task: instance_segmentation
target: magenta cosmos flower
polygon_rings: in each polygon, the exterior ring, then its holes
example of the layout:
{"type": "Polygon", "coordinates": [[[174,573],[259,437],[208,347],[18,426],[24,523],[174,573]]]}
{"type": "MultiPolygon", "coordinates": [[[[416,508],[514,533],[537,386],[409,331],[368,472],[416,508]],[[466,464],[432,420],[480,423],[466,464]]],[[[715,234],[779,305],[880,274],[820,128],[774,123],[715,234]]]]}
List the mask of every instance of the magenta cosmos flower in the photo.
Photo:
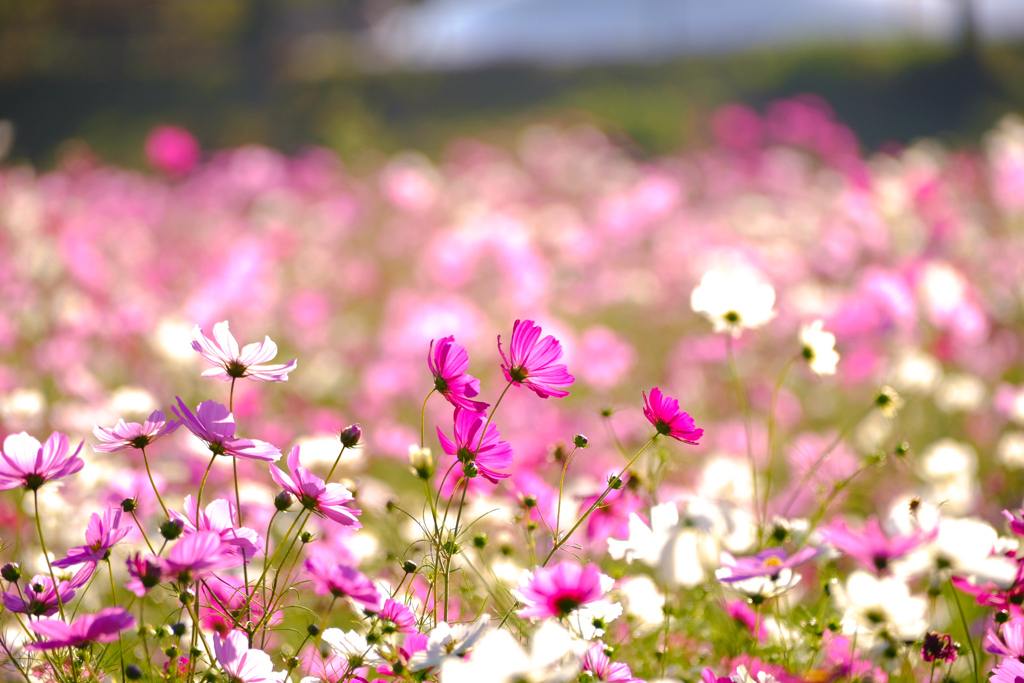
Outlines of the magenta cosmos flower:
{"type": "Polygon", "coordinates": [[[126,423],[122,418],[115,427],[109,429],[96,426],[93,433],[102,443],[92,447],[96,452],[113,452],[131,448],[142,449],[157,439],[173,432],[182,424],[178,421],[168,420],[163,412],[158,410],[153,412],[144,423],[126,423]]]}
{"type": "Polygon", "coordinates": [[[23,584],[23,590],[7,591],[3,592],[4,607],[10,611],[35,616],[50,616],[58,611],[60,604],[65,604],[74,598],[77,589],[84,585],[92,577],[96,564],[91,562],[86,564],[68,581],[58,581],[56,591],[52,580],[49,575],[37,575],[23,584]],[[60,599],[58,604],[58,593],[60,599]]]}
{"type": "Polygon", "coordinates": [[[998,665],[990,671],[989,679],[990,683],[1017,683],[1017,681],[1024,679],[1024,663],[1017,659],[1011,657],[1007,657],[1000,660],[998,665]]]}
{"type": "Polygon", "coordinates": [[[235,425],[232,413],[223,405],[211,400],[200,403],[195,414],[190,411],[180,397],[176,397],[179,405],[171,409],[186,427],[190,431],[207,445],[211,452],[217,455],[227,455],[250,460],[277,461],[280,457],[280,450],[264,441],[234,437],[235,425]]]}
{"type": "Polygon", "coordinates": [[[819,549],[811,547],[806,547],[790,556],[782,549],[776,547],[765,549],[751,557],[735,558],[727,553],[723,552],[721,557],[723,565],[716,574],[718,579],[724,582],[731,583],[757,577],[776,576],[784,569],[791,569],[819,554],[819,549]]]}
{"type": "Polygon", "coordinates": [[[278,468],[271,465],[270,472],[273,479],[284,489],[296,497],[304,508],[342,525],[357,528],[362,527],[356,515],[361,514],[360,510],[347,507],[347,503],[353,501],[353,496],[343,485],[336,483],[327,483],[300,465],[300,447],[295,446],[288,455],[287,461],[291,476],[278,468]]]}
{"type": "Polygon", "coordinates": [[[456,408],[454,412],[454,441],[448,439],[438,427],[438,437],[445,453],[449,455],[455,455],[464,466],[464,471],[468,470],[470,463],[475,464],[478,473],[493,484],[510,475],[499,471],[511,465],[513,453],[509,443],[500,440],[500,435],[495,424],[488,425],[481,442],[481,433],[486,422],[486,415],[456,408]]]}
{"type": "Polygon", "coordinates": [[[553,567],[539,567],[531,574],[525,576],[518,591],[512,591],[524,606],[518,613],[521,617],[533,617],[542,619],[551,617],[560,618],[568,615],[580,607],[600,600],[606,591],[602,584],[602,575],[594,564],[581,565],[571,560],[566,560],[553,567]]]}
{"type": "Polygon", "coordinates": [[[273,663],[269,655],[258,649],[248,649],[248,637],[243,631],[233,630],[224,639],[218,634],[214,636],[214,651],[217,662],[232,683],[279,683],[284,676],[273,671],[273,663]]]}
{"type": "Polygon", "coordinates": [[[191,534],[205,531],[216,532],[220,537],[222,542],[245,554],[247,561],[263,551],[263,539],[254,529],[236,526],[235,519],[237,512],[234,504],[224,499],[213,500],[203,511],[198,509],[196,499],[189,495],[184,499],[184,514],[171,510],[169,515],[183,524],[183,534],[191,534]]]}
{"type": "Polygon", "coordinates": [[[695,427],[694,421],[686,412],[680,411],[677,400],[662,394],[659,388],[655,387],[651,391],[650,396],[644,393],[644,414],[660,435],[666,435],[683,442],[696,445],[703,434],[703,429],[695,427]]]}
{"type": "Polygon", "coordinates": [[[83,468],[84,462],[78,455],[85,442],[80,443],[77,449],[69,455],[69,438],[60,432],[53,432],[44,445],[25,432],[10,435],[4,440],[3,451],[0,455],[0,490],[7,490],[20,487],[33,491],[37,490],[47,481],[58,479],[78,472],[83,468]]]}
{"type": "Polygon", "coordinates": [[[556,363],[562,356],[561,344],[551,335],[546,336],[541,339],[542,329],[531,320],[515,320],[508,356],[502,348],[500,334],[498,338],[499,351],[503,360],[501,368],[507,382],[526,386],[542,398],[567,396],[569,392],[565,388],[571,386],[574,381],[573,375],[569,374],[565,365],[556,363]]]}
{"type": "Polygon", "coordinates": [[[467,351],[463,346],[454,342],[454,336],[449,336],[441,339],[437,344],[432,339],[428,356],[428,366],[434,377],[434,388],[447,399],[453,406],[474,412],[482,412],[488,408],[488,403],[470,400],[479,394],[480,381],[467,373],[469,364],[467,351]]]}
{"type": "Polygon", "coordinates": [[[233,552],[233,547],[222,542],[220,534],[210,531],[201,531],[180,538],[174,545],[166,558],[162,559],[161,566],[165,579],[172,579],[181,584],[187,584],[227,568],[241,564],[241,557],[233,552]]]}
{"type": "Polygon", "coordinates": [[[877,518],[869,518],[861,531],[854,531],[848,528],[844,521],[840,520],[821,530],[820,534],[824,541],[878,574],[883,573],[894,559],[902,557],[914,549],[935,538],[938,532],[938,527],[930,531],[921,529],[907,535],[896,534],[889,536],[884,533],[877,518]]]}
{"type": "Polygon", "coordinates": [[[122,509],[118,506],[110,506],[102,518],[96,513],[92,513],[86,532],[86,545],[72,548],[68,551],[67,557],[52,563],[54,567],[64,568],[88,562],[98,562],[109,558],[112,547],[126,536],[134,526],[130,524],[121,528],[122,509]]]}
{"type": "Polygon", "coordinates": [[[372,612],[379,612],[382,606],[381,595],[370,579],[356,569],[345,565],[331,564],[319,558],[308,558],[303,565],[313,578],[316,592],[321,595],[330,594],[336,598],[348,598],[363,605],[366,609],[372,612]]]}
{"type": "Polygon", "coordinates": [[[289,373],[295,368],[297,363],[295,359],[285,364],[264,364],[277,355],[277,345],[267,336],[263,342],[249,344],[240,350],[235,339],[228,329],[228,322],[224,321],[213,325],[213,340],[207,337],[197,324],[193,331],[192,347],[215,367],[203,372],[202,376],[228,381],[247,377],[257,381],[278,382],[287,381],[289,373]]]}
{"type": "Polygon", "coordinates": [[[593,681],[627,683],[644,683],[642,679],[634,678],[629,667],[626,663],[615,663],[604,653],[605,645],[600,642],[594,642],[584,655],[582,662],[582,671],[590,673],[593,681]]]}
{"type": "Polygon", "coordinates": [[[69,625],[60,619],[42,619],[29,624],[29,628],[49,640],[27,644],[26,648],[32,650],[48,650],[66,647],[78,647],[93,643],[108,643],[118,639],[118,632],[134,627],[136,622],[133,616],[124,608],[112,607],[103,610],[96,614],[87,614],[77,619],[69,625]]]}

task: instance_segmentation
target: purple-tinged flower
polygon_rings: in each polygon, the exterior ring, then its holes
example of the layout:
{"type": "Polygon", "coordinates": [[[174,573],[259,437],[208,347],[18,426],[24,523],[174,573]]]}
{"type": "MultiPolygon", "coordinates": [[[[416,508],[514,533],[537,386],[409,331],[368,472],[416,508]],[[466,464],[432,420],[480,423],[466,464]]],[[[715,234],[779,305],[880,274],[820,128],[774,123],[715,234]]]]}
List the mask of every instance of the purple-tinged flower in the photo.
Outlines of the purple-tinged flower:
{"type": "Polygon", "coordinates": [[[357,518],[361,511],[347,506],[353,499],[352,493],[340,483],[327,483],[300,465],[300,446],[295,446],[289,453],[287,461],[292,476],[274,466],[269,467],[271,476],[283,489],[293,495],[305,509],[345,526],[360,528],[361,524],[357,518]]]}
{"type": "MultiPolygon", "coordinates": [[[[262,593],[253,586],[248,586],[248,592],[241,578],[224,574],[220,574],[203,581],[199,587],[197,604],[200,623],[203,628],[215,631],[222,636],[227,635],[237,624],[244,624],[248,618],[258,623],[266,613],[262,593]]],[[[281,613],[277,612],[266,622],[271,625],[280,621],[281,613]]]]}
{"type": "Polygon", "coordinates": [[[280,382],[287,381],[289,373],[295,368],[297,363],[295,359],[285,364],[263,364],[277,356],[277,345],[266,335],[264,342],[248,344],[240,352],[237,342],[229,330],[227,320],[213,325],[213,339],[208,338],[197,324],[193,331],[192,348],[201,354],[207,361],[216,366],[203,372],[201,376],[214,378],[225,382],[248,377],[254,380],[272,382],[280,382]]]}
{"type": "Polygon", "coordinates": [[[605,652],[603,642],[594,642],[584,655],[582,662],[582,671],[590,673],[594,681],[602,681],[628,683],[643,683],[642,679],[634,678],[628,664],[612,662],[605,652]]]}
{"type": "Polygon", "coordinates": [[[1016,683],[1020,680],[1024,680],[1024,663],[1017,659],[1010,657],[1006,657],[999,661],[999,664],[990,672],[989,679],[990,683],[1016,683]]]}
{"type": "Polygon", "coordinates": [[[247,634],[238,630],[232,630],[223,640],[219,634],[214,636],[214,651],[217,662],[232,683],[278,683],[284,679],[284,672],[274,673],[271,657],[260,649],[249,649],[247,634]]]}
{"type": "Polygon", "coordinates": [[[363,605],[369,612],[380,612],[382,600],[379,592],[370,579],[356,569],[344,565],[330,564],[320,558],[308,558],[303,565],[313,578],[316,592],[321,595],[330,594],[337,598],[348,598],[363,605]]]}
{"type": "Polygon", "coordinates": [[[94,614],[83,615],[69,625],[60,619],[41,619],[29,624],[29,628],[49,640],[27,644],[26,648],[32,650],[48,650],[66,647],[79,647],[92,643],[107,643],[117,640],[119,632],[134,627],[136,620],[125,608],[111,607],[94,614]]]}
{"type": "Polygon", "coordinates": [[[499,351],[503,360],[501,368],[507,382],[526,386],[542,398],[567,396],[569,392],[565,388],[573,384],[574,378],[567,370],[566,365],[556,363],[562,356],[561,344],[550,334],[541,339],[542,329],[531,320],[515,320],[508,356],[502,348],[500,334],[498,338],[499,351]]]}
{"type": "Polygon", "coordinates": [[[86,545],[72,548],[68,551],[68,556],[51,564],[55,567],[64,568],[88,562],[98,562],[109,558],[112,547],[126,536],[132,530],[133,524],[121,528],[122,509],[118,506],[110,506],[102,518],[96,513],[92,513],[86,532],[86,545]]]}
{"type": "Polygon", "coordinates": [[[483,412],[488,408],[488,403],[470,400],[479,394],[480,381],[467,373],[469,364],[467,351],[463,346],[454,342],[454,336],[441,338],[436,347],[433,339],[428,354],[428,366],[434,377],[434,388],[447,399],[453,406],[474,412],[483,412]]]}
{"type": "Polygon", "coordinates": [[[511,465],[513,453],[510,444],[500,440],[500,435],[495,424],[488,425],[481,442],[481,433],[487,420],[486,415],[456,408],[454,412],[454,442],[448,438],[437,428],[438,437],[445,453],[457,456],[467,474],[471,464],[475,465],[479,474],[494,484],[510,475],[499,471],[511,465]]]}
{"type": "Polygon", "coordinates": [[[238,552],[243,552],[247,560],[251,559],[263,550],[263,539],[254,529],[235,526],[234,518],[237,513],[235,505],[224,499],[213,500],[204,510],[198,510],[196,500],[190,495],[184,499],[184,515],[171,509],[170,513],[171,519],[179,520],[183,525],[183,535],[206,531],[217,533],[223,542],[238,552]]]}
{"type": "Polygon", "coordinates": [[[80,443],[77,449],[69,455],[69,438],[64,434],[54,431],[43,445],[36,439],[25,432],[7,436],[3,445],[3,451],[0,455],[0,490],[9,490],[20,486],[31,491],[37,490],[46,482],[74,474],[83,468],[84,462],[78,455],[85,442],[80,443]]]}
{"type": "Polygon", "coordinates": [[[820,531],[823,540],[869,569],[880,575],[886,571],[893,560],[902,557],[914,549],[935,538],[938,532],[938,527],[931,530],[919,529],[907,535],[895,534],[890,536],[884,533],[877,518],[871,518],[866,521],[864,529],[858,532],[849,529],[841,519],[820,531]]]}
{"type": "Polygon", "coordinates": [[[151,413],[144,423],[126,423],[123,419],[119,420],[117,425],[110,429],[96,426],[94,430],[94,436],[104,443],[93,446],[94,451],[107,453],[132,448],[140,449],[144,448],[157,439],[173,432],[182,424],[175,420],[168,420],[162,411],[157,410],[151,413]]]}
{"type": "Polygon", "coordinates": [[[23,584],[23,592],[13,591],[3,591],[4,607],[13,612],[36,616],[50,616],[58,611],[60,604],[65,604],[74,598],[77,589],[82,586],[92,577],[96,564],[91,562],[86,564],[68,581],[58,581],[56,591],[49,575],[37,575],[23,584]],[[60,599],[58,604],[58,593],[60,599]]]}
{"type": "Polygon", "coordinates": [[[987,632],[983,642],[983,646],[987,652],[1000,656],[1018,658],[1024,657],[1024,615],[1014,614],[1006,623],[1001,626],[998,633],[991,629],[987,632]]]}
{"type": "Polygon", "coordinates": [[[924,637],[921,654],[924,661],[930,663],[940,660],[948,663],[952,663],[957,659],[958,653],[958,643],[955,642],[950,635],[936,632],[928,632],[924,637]]]}
{"type": "Polygon", "coordinates": [[[604,577],[594,564],[581,565],[573,560],[566,560],[552,567],[539,567],[532,573],[525,574],[518,590],[512,592],[524,606],[518,613],[520,617],[533,617],[543,619],[551,617],[558,618],[564,617],[583,606],[600,600],[607,591],[607,587],[602,585],[604,577]]]}
{"type": "Polygon", "coordinates": [[[153,556],[143,557],[139,552],[126,560],[128,572],[131,578],[125,586],[129,590],[139,597],[143,597],[153,588],[160,584],[163,578],[162,561],[157,557],[153,556]]]}
{"type": "Polygon", "coordinates": [[[377,615],[384,625],[382,630],[386,633],[399,632],[409,634],[417,632],[416,624],[417,620],[416,615],[411,608],[404,604],[391,598],[387,598],[377,615]]]}
{"type": "Polygon", "coordinates": [[[736,558],[727,553],[723,552],[721,558],[723,565],[715,574],[720,581],[731,583],[757,577],[776,577],[782,570],[791,569],[819,554],[819,549],[811,547],[805,547],[787,558],[787,554],[783,549],[775,547],[763,550],[752,557],[736,558]]]}
{"type": "Polygon", "coordinates": [[[188,430],[205,443],[212,453],[219,455],[227,455],[250,460],[277,461],[280,457],[280,450],[267,442],[256,440],[234,437],[235,425],[232,413],[223,405],[211,400],[200,403],[194,414],[189,410],[180,397],[176,397],[179,406],[171,408],[188,430]]]}
{"type": "Polygon", "coordinates": [[[695,423],[688,413],[679,410],[678,400],[662,394],[658,387],[653,387],[649,397],[644,392],[644,414],[660,435],[666,435],[683,442],[696,445],[703,434],[703,429],[695,427],[695,423]]]}
{"type": "Polygon", "coordinates": [[[235,553],[233,547],[223,542],[217,532],[201,531],[183,537],[175,543],[167,557],[162,560],[162,570],[166,578],[174,580],[181,584],[187,584],[223,569],[235,566],[241,563],[241,557],[235,553]]]}

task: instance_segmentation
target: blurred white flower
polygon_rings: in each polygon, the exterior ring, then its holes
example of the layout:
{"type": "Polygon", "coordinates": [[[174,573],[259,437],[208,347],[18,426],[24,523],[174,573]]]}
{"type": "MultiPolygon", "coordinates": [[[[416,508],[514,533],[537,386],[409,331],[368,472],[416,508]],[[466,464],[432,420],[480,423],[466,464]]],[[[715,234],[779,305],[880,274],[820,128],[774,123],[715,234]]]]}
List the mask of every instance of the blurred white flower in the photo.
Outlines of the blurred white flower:
{"type": "Polygon", "coordinates": [[[860,569],[850,574],[844,585],[836,585],[833,590],[838,606],[846,611],[843,621],[843,630],[848,634],[880,631],[884,629],[903,640],[912,641],[922,637],[928,626],[926,615],[928,604],[925,599],[912,596],[904,580],[898,577],[878,578],[860,569]]]}
{"type": "Polygon", "coordinates": [[[974,518],[962,518],[952,519],[944,518],[939,520],[936,538],[893,565],[893,571],[900,576],[912,576],[928,572],[947,570],[976,584],[991,582],[1003,588],[1012,585],[1016,577],[1017,565],[1015,561],[995,552],[1004,546],[994,528],[982,520],[974,518]]]}
{"type": "Polygon", "coordinates": [[[343,631],[338,628],[329,628],[324,631],[321,637],[323,642],[327,643],[333,654],[352,663],[353,668],[364,665],[380,664],[384,662],[377,650],[369,645],[365,637],[354,631],[343,631]]]}
{"type": "Polygon", "coordinates": [[[452,625],[442,622],[428,633],[428,641],[426,649],[415,653],[410,660],[410,668],[415,671],[439,666],[450,658],[458,657],[468,652],[484,634],[487,629],[490,620],[489,615],[484,615],[480,620],[470,623],[452,625]]]}
{"type": "Polygon", "coordinates": [[[569,629],[578,637],[584,640],[591,641],[604,635],[607,625],[623,614],[622,604],[605,600],[601,600],[583,606],[572,612],[566,619],[569,629]]]}
{"type": "Polygon", "coordinates": [[[534,635],[530,653],[526,654],[511,633],[502,629],[492,631],[482,638],[468,659],[448,658],[442,666],[439,680],[443,683],[560,683],[576,679],[581,667],[581,655],[587,645],[576,641],[569,632],[553,621],[545,621],[534,635]]]}
{"type": "Polygon", "coordinates": [[[808,325],[801,326],[800,337],[802,345],[802,355],[808,362],[813,372],[819,375],[830,374],[835,374],[837,364],[840,357],[834,348],[836,336],[823,330],[823,321],[819,319],[808,325]]]}
{"type": "Polygon", "coordinates": [[[640,575],[633,578],[625,579],[620,582],[618,592],[624,601],[627,613],[636,617],[644,624],[653,625],[662,625],[664,617],[663,609],[665,598],[658,589],[653,580],[649,576],[640,575]]]}
{"type": "Polygon", "coordinates": [[[744,665],[739,665],[734,672],[729,678],[734,683],[777,683],[777,679],[770,674],[764,671],[759,671],[755,679],[744,665]]]}
{"type": "Polygon", "coordinates": [[[985,397],[985,386],[983,381],[975,375],[955,373],[945,376],[939,385],[934,397],[937,407],[944,412],[964,412],[976,410],[981,407],[985,397]]]}
{"type": "Polygon", "coordinates": [[[921,455],[919,466],[919,475],[927,481],[932,482],[954,479],[972,478],[977,469],[977,455],[974,449],[969,445],[949,438],[945,438],[928,445],[921,455]]]}
{"type": "Polygon", "coordinates": [[[727,331],[734,337],[739,337],[744,329],[760,327],[774,318],[775,291],[771,285],[762,281],[755,272],[746,268],[737,267],[727,270],[712,269],[704,274],[699,285],[693,291],[691,297],[691,308],[712,322],[715,332],[727,331]]]}
{"type": "Polygon", "coordinates": [[[996,455],[999,462],[1007,467],[1015,469],[1024,469],[1024,432],[1016,430],[1004,433],[1000,438],[996,447],[996,455]]]}
{"type": "Polygon", "coordinates": [[[908,393],[926,394],[932,391],[941,379],[942,375],[942,370],[940,362],[932,356],[920,350],[912,349],[903,352],[899,357],[889,375],[889,383],[908,393]]]}

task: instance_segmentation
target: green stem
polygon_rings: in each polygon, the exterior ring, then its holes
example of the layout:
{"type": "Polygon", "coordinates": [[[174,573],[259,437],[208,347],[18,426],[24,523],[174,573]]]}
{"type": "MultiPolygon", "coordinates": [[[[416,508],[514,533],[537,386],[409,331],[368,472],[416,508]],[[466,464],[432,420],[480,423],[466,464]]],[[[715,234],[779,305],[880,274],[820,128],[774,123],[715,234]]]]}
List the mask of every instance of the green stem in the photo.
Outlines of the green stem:
{"type": "MultiPolygon", "coordinates": [[[[109,558],[106,562],[108,567],[108,575],[110,580],[111,596],[111,602],[114,607],[117,607],[116,596],[116,589],[113,577],[112,568],[109,558]]],[[[118,632],[118,652],[122,676],[122,680],[126,680],[124,659],[122,642],[120,632],[118,632]]]]}
{"type": "Polygon", "coordinates": [[[35,520],[38,533],[43,554],[49,573],[62,620],[65,619],[62,599],[60,595],[60,589],[54,574],[45,544],[45,542],[39,515],[38,496],[38,489],[33,489],[35,520]]]}
{"type": "Polygon", "coordinates": [[[218,454],[214,452],[204,473],[196,501],[197,519],[200,513],[202,498],[208,476],[212,468],[214,462],[218,454]]]}
{"type": "Polygon", "coordinates": [[[575,444],[573,449],[567,457],[563,467],[560,479],[559,491],[556,516],[554,534],[552,542],[557,542],[560,525],[560,516],[564,485],[564,481],[568,466],[574,454],[579,449],[575,444]]]}
{"type": "Polygon", "coordinates": [[[131,513],[136,525],[136,527],[140,532],[144,539],[151,553],[156,554],[141,524],[140,523],[134,510],[131,513]]]}
{"type": "Polygon", "coordinates": [[[347,447],[342,443],[342,447],[337,457],[328,473],[327,477],[324,479],[325,483],[330,482],[332,476],[341,460],[343,454],[347,447]]]}
{"type": "Polygon", "coordinates": [[[620,472],[616,477],[611,480],[605,490],[568,532],[563,538],[557,539],[552,549],[545,559],[541,566],[546,566],[556,552],[572,535],[594,510],[598,508],[612,488],[614,483],[621,482],[622,477],[636,461],[654,442],[658,438],[659,434],[655,433],[642,449],[640,449],[620,472]]]}
{"type": "Polygon", "coordinates": [[[425,444],[425,411],[429,399],[436,391],[436,387],[428,393],[424,400],[421,411],[421,435],[420,448],[422,449],[425,444]]]}
{"type": "MultiPolygon", "coordinates": [[[[793,356],[785,365],[778,379],[773,391],[768,420],[768,459],[762,515],[760,519],[767,520],[768,514],[768,507],[772,483],[772,477],[775,452],[775,440],[777,405],[783,384],[789,371],[799,356],[793,356]]],[[[762,530],[759,528],[758,532],[760,536],[762,530]]]]}
{"type": "Polygon", "coordinates": [[[744,418],[745,437],[748,461],[751,475],[755,520],[758,531],[758,538],[760,539],[763,525],[760,513],[757,479],[757,469],[753,451],[753,434],[751,413],[735,359],[733,347],[733,339],[731,335],[727,335],[726,340],[728,364],[734,387],[744,418]]]}
{"type": "Polygon", "coordinates": [[[976,683],[980,683],[979,668],[979,662],[978,657],[968,623],[956,589],[950,580],[949,586],[955,602],[969,647],[971,654],[973,666],[973,676],[976,683]]]}
{"type": "Polygon", "coordinates": [[[169,513],[156,484],[152,474],[145,447],[143,446],[141,449],[147,474],[152,487],[160,505],[166,517],[169,517],[169,513]]]}

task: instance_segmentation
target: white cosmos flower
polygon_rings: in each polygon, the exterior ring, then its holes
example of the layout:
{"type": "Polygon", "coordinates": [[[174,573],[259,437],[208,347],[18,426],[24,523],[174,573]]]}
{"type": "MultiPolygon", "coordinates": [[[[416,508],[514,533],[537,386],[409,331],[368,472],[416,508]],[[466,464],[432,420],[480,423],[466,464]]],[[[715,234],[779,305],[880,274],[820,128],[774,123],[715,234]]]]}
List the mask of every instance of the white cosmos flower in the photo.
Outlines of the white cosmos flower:
{"type": "Polygon", "coordinates": [[[321,637],[323,642],[327,643],[334,654],[356,664],[353,668],[368,664],[379,664],[385,662],[377,650],[369,645],[364,636],[354,631],[343,631],[337,628],[329,628],[324,631],[321,637]]]}
{"type": "Polygon", "coordinates": [[[895,576],[881,579],[860,569],[850,574],[844,585],[837,585],[833,589],[838,605],[847,612],[844,618],[844,632],[851,634],[855,632],[875,632],[884,629],[903,640],[915,640],[921,637],[927,629],[926,613],[928,605],[925,599],[912,596],[904,580],[895,576]]]}
{"type": "Polygon", "coordinates": [[[893,566],[893,571],[903,576],[908,576],[945,569],[976,584],[991,582],[1003,588],[1011,586],[1016,578],[1017,565],[1015,561],[995,552],[1005,546],[1000,540],[995,529],[983,520],[972,518],[941,518],[938,523],[938,533],[933,541],[919,548],[893,566]]]}
{"type": "Polygon", "coordinates": [[[554,621],[545,621],[533,636],[531,651],[527,654],[509,631],[501,629],[492,631],[481,639],[468,659],[446,658],[441,668],[440,683],[518,683],[522,681],[533,683],[562,683],[575,679],[581,669],[581,656],[588,644],[573,639],[572,635],[554,621]]]}
{"type": "Polygon", "coordinates": [[[764,671],[758,672],[756,680],[744,665],[740,665],[730,677],[730,680],[734,683],[777,683],[777,679],[773,676],[764,671]]]}
{"type": "Polygon", "coordinates": [[[569,628],[575,635],[584,640],[591,641],[604,635],[607,625],[623,614],[622,604],[605,600],[601,600],[582,606],[574,611],[566,618],[569,628]]]}
{"type": "Polygon", "coordinates": [[[477,621],[472,623],[451,625],[442,622],[428,633],[428,641],[426,649],[415,653],[410,660],[410,667],[413,671],[417,671],[442,665],[447,659],[459,657],[469,651],[483,635],[489,625],[490,615],[484,615],[477,621]]]}
{"type": "Polygon", "coordinates": [[[700,283],[693,291],[691,297],[691,308],[712,322],[715,332],[727,331],[734,337],[739,337],[743,329],[760,327],[776,316],[773,310],[775,292],[771,285],[762,281],[755,272],[746,268],[736,267],[728,270],[713,269],[705,273],[700,283]]]}
{"type": "Polygon", "coordinates": [[[819,319],[808,325],[801,326],[800,339],[803,346],[802,355],[808,362],[813,372],[819,375],[831,375],[835,373],[837,364],[840,358],[834,347],[836,339],[834,335],[823,330],[823,321],[819,319]]]}
{"type": "Polygon", "coordinates": [[[652,579],[644,574],[633,578],[621,580],[618,591],[626,605],[627,613],[636,617],[646,624],[660,626],[663,622],[664,616],[663,607],[665,603],[665,598],[660,592],[652,579]]]}

